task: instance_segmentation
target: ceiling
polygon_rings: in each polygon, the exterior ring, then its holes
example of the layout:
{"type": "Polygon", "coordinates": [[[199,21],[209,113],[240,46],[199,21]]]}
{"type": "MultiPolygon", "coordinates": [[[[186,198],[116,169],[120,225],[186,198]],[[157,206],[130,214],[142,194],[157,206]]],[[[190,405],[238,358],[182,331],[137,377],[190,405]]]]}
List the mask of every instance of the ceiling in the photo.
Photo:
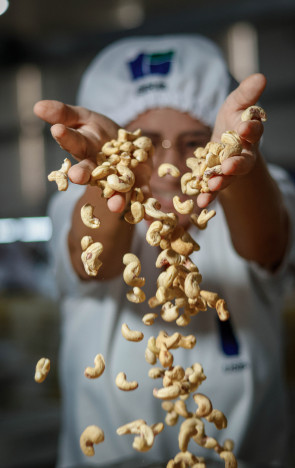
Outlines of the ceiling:
{"type": "Polygon", "coordinates": [[[82,54],[92,48],[97,50],[98,43],[102,46],[123,35],[142,34],[157,34],[173,32],[196,32],[205,33],[210,36],[216,34],[230,23],[235,21],[246,20],[262,23],[274,21],[295,21],[295,0],[129,0],[10,0],[10,5],[7,11],[0,17],[0,55],[1,63],[10,63],[31,57],[37,60],[47,60],[61,56],[70,58],[74,54],[82,54]]]}

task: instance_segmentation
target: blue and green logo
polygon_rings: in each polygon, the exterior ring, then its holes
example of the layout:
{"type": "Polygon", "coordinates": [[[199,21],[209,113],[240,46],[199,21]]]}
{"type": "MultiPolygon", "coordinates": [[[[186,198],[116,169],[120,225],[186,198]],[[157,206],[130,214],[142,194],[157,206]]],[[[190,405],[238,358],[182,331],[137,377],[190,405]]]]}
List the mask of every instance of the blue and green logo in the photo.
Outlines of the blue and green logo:
{"type": "Polygon", "coordinates": [[[165,75],[169,74],[174,54],[174,50],[161,53],[151,53],[149,54],[145,53],[141,53],[132,61],[128,62],[132,75],[133,81],[138,79],[150,75],[165,75]]]}

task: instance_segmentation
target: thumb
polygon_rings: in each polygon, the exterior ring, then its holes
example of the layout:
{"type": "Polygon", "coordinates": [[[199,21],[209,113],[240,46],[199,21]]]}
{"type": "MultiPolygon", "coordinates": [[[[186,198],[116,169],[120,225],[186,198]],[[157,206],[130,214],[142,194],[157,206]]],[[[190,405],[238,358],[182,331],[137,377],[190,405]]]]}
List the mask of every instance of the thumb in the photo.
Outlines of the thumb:
{"type": "Polygon", "coordinates": [[[251,75],[242,81],[238,87],[228,96],[226,104],[232,110],[243,110],[252,105],[256,104],[263,92],[266,86],[267,82],[266,78],[262,73],[257,73],[251,75]]]}

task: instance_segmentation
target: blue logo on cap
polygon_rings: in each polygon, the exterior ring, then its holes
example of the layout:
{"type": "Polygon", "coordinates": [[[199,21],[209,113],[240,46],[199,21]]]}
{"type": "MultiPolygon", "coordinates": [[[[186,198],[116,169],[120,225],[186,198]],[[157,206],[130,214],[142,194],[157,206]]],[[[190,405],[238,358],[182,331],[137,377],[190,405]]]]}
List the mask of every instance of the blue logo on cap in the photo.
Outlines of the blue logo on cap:
{"type": "Polygon", "coordinates": [[[150,75],[167,75],[169,72],[171,67],[171,63],[174,55],[174,51],[169,51],[162,53],[155,53],[149,54],[145,53],[141,53],[132,61],[128,62],[132,75],[133,81],[143,77],[150,75]]]}

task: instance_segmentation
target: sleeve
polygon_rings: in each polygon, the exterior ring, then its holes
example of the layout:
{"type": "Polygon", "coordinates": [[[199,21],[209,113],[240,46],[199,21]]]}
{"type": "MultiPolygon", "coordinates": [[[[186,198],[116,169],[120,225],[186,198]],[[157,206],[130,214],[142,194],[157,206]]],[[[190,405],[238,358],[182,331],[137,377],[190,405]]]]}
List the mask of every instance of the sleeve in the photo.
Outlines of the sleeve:
{"type": "Polygon", "coordinates": [[[72,266],[69,252],[67,239],[71,223],[71,219],[75,205],[84,192],[85,187],[72,184],[70,184],[68,190],[64,192],[58,192],[54,194],[48,206],[48,214],[52,222],[52,235],[49,246],[49,251],[51,260],[51,264],[55,277],[57,288],[60,295],[70,293],[76,289],[81,281],[75,272],[72,266]]]}
{"type": "Polygon", "coordinates": [[[273,164],[269,164],[268,167],[271,175],[278,185],[282,194],[285,205],[289,216],[290,224],[290,228],[288,245],[282,262],[278,269],[273,273],[266,270],[252,261],[251,265],[252,272],[263,281],[272,283],[274,287],[281,286],[281,293],[287,293],[294,285],[295,273],[295,184],[292,178],[287,171],[273,164]]]}
{"type": "MultiPolygon", "coordinates": [[[[50,241],[49,250],[51,261],[51,266],[55,279],[58,296],[78,296],[80,297],[93,295],[103,297],[107,292],[106,285],[118,289],[119,285],[123,280],[120,276],[108,281],[82,280],[76,273],[72,265],[68,245],[68,235],[71,224],[71,220],[75,205],[84,192],[85,187],[74,184],[70,184],[68,190],[64,192],[57,192],[52,198],[48,206],[48,214],[52,222],[52,236],[50,241]]],[[[137,233],[133,239],[132,248],[138,248],[139,241],[137,233]]]]}

